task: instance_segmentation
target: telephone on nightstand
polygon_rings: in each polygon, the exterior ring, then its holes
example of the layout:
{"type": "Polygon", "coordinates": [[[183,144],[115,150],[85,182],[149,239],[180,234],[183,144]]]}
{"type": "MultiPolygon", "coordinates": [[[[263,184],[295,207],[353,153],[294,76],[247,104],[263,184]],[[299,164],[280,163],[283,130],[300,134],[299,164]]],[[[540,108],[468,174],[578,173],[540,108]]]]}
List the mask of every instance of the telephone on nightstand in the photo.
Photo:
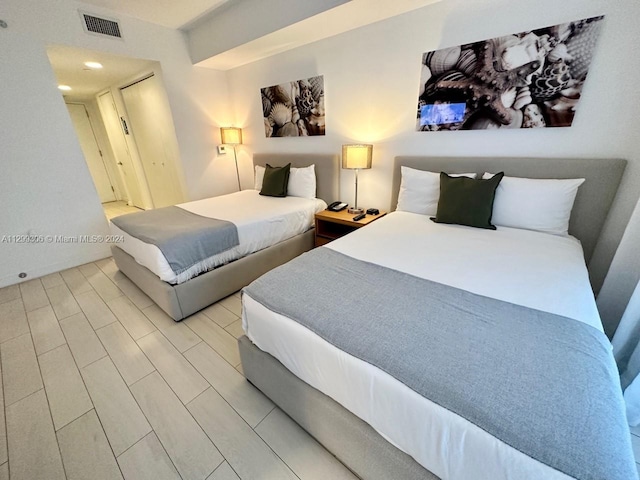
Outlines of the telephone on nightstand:
{"type": "Polygon", "coordinates": [[[337,212],[344,210],[348,205],[347,203],[336,201],[327,206],[327,210],[337,212]]]}

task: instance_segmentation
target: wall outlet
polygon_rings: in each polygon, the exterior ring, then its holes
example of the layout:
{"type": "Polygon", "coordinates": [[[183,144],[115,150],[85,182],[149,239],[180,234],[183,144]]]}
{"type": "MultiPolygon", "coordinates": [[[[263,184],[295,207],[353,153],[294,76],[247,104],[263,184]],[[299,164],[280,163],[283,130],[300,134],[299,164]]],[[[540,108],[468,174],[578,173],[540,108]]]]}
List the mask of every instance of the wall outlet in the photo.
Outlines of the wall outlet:
{"type": "Polygon", "coordinates": [[[225,145],[220,145],[216,148],[218,149],[218,154],[223,155],[228,153],[227,150],[227,146],[225,145]]]}

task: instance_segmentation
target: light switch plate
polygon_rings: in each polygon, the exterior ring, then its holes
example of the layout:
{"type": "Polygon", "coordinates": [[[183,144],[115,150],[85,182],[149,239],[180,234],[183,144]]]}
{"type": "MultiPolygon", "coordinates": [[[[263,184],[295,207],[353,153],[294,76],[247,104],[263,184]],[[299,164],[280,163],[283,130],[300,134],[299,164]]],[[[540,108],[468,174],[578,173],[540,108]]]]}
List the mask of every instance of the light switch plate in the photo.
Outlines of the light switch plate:
{"type": "Polygon", "coordinates": [[[218,148],[218,154],[222,155],[223,154],[227,154],[227,146],[225,145],[220,145],[216,148],[218,148]]]}

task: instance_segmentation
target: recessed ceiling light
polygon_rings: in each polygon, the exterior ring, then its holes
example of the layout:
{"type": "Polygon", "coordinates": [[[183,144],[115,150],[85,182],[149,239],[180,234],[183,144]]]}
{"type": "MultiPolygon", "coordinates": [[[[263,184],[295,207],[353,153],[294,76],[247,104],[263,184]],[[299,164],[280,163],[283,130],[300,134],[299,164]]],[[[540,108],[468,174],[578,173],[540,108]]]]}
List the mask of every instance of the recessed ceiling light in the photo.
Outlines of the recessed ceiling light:
{"type": "Polygon", "coordinates": [[[84,62],[84,65],[89,68],[94,69],[102,69],[103,67],[103,65],[97,62],[93,62],[89,61],[88,62],[84,62]]]}
{"type": "Polygon", "coordinates": [[[69,91],[73,89],[70,86],[66,85],[58,85],[58,89],[64,91],[69,91]]]}

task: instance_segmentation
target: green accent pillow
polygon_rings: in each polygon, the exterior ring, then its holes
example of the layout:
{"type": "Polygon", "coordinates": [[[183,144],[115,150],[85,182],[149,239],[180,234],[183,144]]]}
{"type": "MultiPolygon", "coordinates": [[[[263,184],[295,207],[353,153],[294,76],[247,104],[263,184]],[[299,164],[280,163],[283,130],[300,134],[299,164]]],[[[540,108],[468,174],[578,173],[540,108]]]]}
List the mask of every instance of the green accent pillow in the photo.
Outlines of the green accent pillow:
{"type": "Polygon", "coordinates": [[[436,217],[430,219],[437,223],[456,224],[486,229],[497,230],[491,222],[495,192],[505,173],[501,172],[488,179],[474,179],[466,177],[451,177],[444,173],[440,173],[440,195],[437,210],[436,217]]]}
{"type": "Polygon", "coordinates": [[[273,167],[268,164],[266,166],[262,187],[259,195],[278,197],[286,197],[291,164],[290,163],[282,167],[273,167]]]}

